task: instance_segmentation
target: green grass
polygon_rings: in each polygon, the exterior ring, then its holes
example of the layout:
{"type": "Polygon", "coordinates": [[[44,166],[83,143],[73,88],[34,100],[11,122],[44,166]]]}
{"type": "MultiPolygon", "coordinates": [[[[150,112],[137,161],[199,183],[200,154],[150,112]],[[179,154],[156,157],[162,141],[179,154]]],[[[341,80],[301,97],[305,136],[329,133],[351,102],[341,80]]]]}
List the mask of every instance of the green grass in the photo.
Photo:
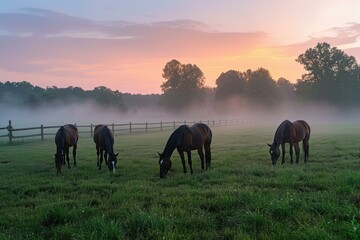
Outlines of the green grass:
{"type": "Polygon", "coordinates": [[[299,164],[291,165],[288,155],[284,165],[270,166],[270,158],[266,144],[272,141],[275,128],[265,127],[213,128],[212,169],[207,172],[201,172],[197,152],[193,152],[193,175],[183,174],[180,158],[175,150],[172,158],[173,168],[165,179],[160,179],[157,152],[161,152],[171,132],[160,132],[115,136],[115,150],[120,153],[116,176],[110,175],[108,169],[97,170],[95,145],[90,137],[80,136],[78,151],[78,167],[69,169],[64,166],[62,176],[56,176],[54,161],[55,145],[52,138],[44,141],[22,141],[10,146],[4,143],[0,144],[0,239],[360,239],[360,126],[333,125],[329,126],[313,126],[310,144],[310,161],[304,165],[302,156],[299,164]]]}

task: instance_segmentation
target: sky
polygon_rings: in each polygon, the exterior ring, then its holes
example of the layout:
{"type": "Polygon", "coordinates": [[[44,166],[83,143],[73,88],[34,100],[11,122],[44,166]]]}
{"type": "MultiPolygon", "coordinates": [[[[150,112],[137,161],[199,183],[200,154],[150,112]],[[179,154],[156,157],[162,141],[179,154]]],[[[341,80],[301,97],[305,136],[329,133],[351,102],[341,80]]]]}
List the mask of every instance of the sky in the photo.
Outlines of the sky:
{"type": "Polygon", "coordinates": [[[282,77],[294,83],[306,72],[295,59],[309,48],[315,47],[318,42],[327,42],[333,47],[340,48],[360,61],[360,0],[296,0],[292,1],[284,0],[133,0],[65,0],[59,1],[37,0],[0,0],[0,82],[11,81],[26,81],[41,87],[80,87],[87,90],[102,86],[125,93],[142,94],[161,93],[161,85],[165,80],[162,76],[163,69],[168,61],[175,59],[184,64],[196,64],[205,75],[205,86],[216,87],[216,80],[222,73],[230,70],[245,71],[249,69],[255,70],[261,67],[268,69],[275,80],[282,77]]]}

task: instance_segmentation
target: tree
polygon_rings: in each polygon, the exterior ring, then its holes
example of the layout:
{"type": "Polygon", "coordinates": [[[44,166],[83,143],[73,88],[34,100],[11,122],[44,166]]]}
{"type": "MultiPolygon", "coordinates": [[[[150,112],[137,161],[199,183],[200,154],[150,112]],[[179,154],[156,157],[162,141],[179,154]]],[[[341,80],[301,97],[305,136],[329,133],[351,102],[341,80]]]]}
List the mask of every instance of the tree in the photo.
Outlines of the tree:
{"type": "Polygon", "coordinates": [[[195,100],[200,98],[204,84],[204,80],[205,78],[203,72],[196,65],[188,64],[182,64],[176,60],[172,60],[166,64],[163,70],[163,77],[166,81],[160,86],[163,93],[160,98],[160,103],[168,108],[178,108],[182,109],[190,104],[195,100]]]}
{"type": "Polygon", "coordinates": [[[313,48],[307,49],[304,54],[299,55],[296,61],[303,65],[307,73],[303,75],[301,80],[299,80],[296,86],[297,93],[301,95],[315,99],[328,101],[335,104],[344,103],[349,101],[348,96],[358,95],[353,91],[359,91],[359,86],[358,65],[355,58],[353,56],[349,56],[341,50],[331,46],[327,43],[323,42],[324,43],[319,43],[313,48]]]}
{"type": "Polygon", "coordinates": [[[233,70],[229,70],[229,71],[221,73],[221,75],[217,78],[216,83],[217,86],[216,91],[216,96],[215,94],[216,99],[224,99],[235,96],[239,96],[245,93],[246,87],[246,80],[244,74],[238,71],[233,70]]]}
{"type": "Polygon", "coordinates": [[[279,78],[276,84],[278,88],[280,97],[284,100],[288,99],[288,100],[293,98],[294,97],[294,93],[295,87],[294,89],[294,84],[293,84],[288,80],[284,78],[279,78]]]}
{"type": "Polygon", "coordinates": [[[270,73],[268,69],[262,68],[257,69],[259,70],[251,71],[253,70],[248,70],[244,73],[247,79],[248,79],[248,83],[247,94],[248,98],[255,102],[260,103],[266,104],[270,103],[274,103],[279,99],[277,90],[276,83],[272,78],[270,73]]]}
{"type": "Polygon", "coordinates": [[[127,109],[126,108],[123,102],[122,95],[123,94],[118,91],[113,91],[110,89],[104,86],[94,88],[90,93],[90,96],[98,103],[106,107],[114,107],[118,109],[119,110],[125,111],[127,109]]]}

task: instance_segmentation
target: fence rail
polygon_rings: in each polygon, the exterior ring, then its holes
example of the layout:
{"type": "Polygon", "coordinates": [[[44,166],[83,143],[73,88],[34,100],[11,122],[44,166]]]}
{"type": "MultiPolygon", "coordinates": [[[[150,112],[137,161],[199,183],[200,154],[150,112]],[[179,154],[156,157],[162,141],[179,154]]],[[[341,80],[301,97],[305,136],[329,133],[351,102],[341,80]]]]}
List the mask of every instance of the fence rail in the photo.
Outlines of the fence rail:
{"type": "MultiPolygon", "coordinates": [[[[106,124],[112,131],[114,135],[125,133],[149,132],[154,131],[167,131],[175,129],[181,125],[186,124],[190,125],[195,123],[195,121],[165,121],[166,122],[159,121],[161,122],[133,122],[117,124],[112,123],[110,124],[106,124]]],[[[14,128],[10,119],[8,126],[4,127],[0,127],[0,140],[3,138],[7,138],[10,144],[12,143],[14,139],[35,138],[39,138],[42,140],[44,140],[46,136],[55,136],[56,133],[60,126],[45,126],[42,124],[38,127],[14,128]]],[[[247,124],[257,122],[252,119],[234,119],[230,120],[216,120],[196,121],[204,123],[212,127],[227,126],[239,124],[247,124]]],[[[78,129],[81,136],[87,135],[92,138],[93,132],[96,124],[83,125],[79,125],[75,124],[78,129]]]]}

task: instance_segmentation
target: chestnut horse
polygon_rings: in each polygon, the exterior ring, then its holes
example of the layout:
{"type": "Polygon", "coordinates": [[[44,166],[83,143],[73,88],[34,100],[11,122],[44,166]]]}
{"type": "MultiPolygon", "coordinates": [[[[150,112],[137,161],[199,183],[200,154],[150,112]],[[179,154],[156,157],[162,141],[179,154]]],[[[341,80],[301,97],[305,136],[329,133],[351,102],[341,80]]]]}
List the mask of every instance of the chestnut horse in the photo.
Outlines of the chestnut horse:
{"type": "Polygon", "coordinates": [[[160,178],[164,178],[170,169],[171,167],[171,160],[170,158],[174,150],[177,149],[182,161],[183,168],[183,172],[186,173],[186,168],[184,156],[184,152],[186,152],[188,157],[188,162],[190,169],[191,174],[193,174],[191,154],[191,150],[197,150],[201,160],[201,169],[206,170],[210,168],[211,162],[211,154],[210,147],[212,139],[212,132],[210,128],[205,124],[201,123],[197,123],[192,126],[183,125],[178,128],[173,132],[169,138],[162,154],[158,153],[160,158],[159,160],[160,170],[160,178]],[[205,159],[206,163],[204,165],[204,159],[203,146],[205,150],[205,159]]]}
{"type": "Polygon", "coordinates": [[[94,134],[93,138],[96,145],[97,155],[97,165],[99,170],[101,169],[101,165],[103,160],[103,156],[104,156],[106,165],[108,166],[110,172],[115,173],[116,166],[117,162],[117,158],[118,154],[115,154],[113,150],[114,140],[113,134],[112,133],[109,128],[105,125],[97,125],[94,130],[94,134]],[[109,156],[109,159],[107,159],[107,156],[109,156]]]}
{"type": "Polygon", "coordinates": [[[296,159],[296,163],[299,163],[299,152],[300,154],[299,142],[302,141],[303,148],[304,154],[304,162],[306,163],[309,157],[309,144],[310,134],[311,130],[309,125],[303,120],[298,120],[294,122],[290,122],[289,120],[284,120],[279,126],[276,131],[272,145],[266,144],[270,147],[269,152],[271,156],[272,165],[275,165],[280,155],[279,147],[281,144],[282,150],[282,164],[284,163],[285,149],[285,143],[290,143],[290,149],[291,163],[293,163],[293,146],[295,147],[296,159]]]}
{"type": "Polygon", "coordinates": [[[61,171],[62,165],[65,165],[65,156],[68,166],[68,168],[70,168],[69,157],[69,148],[73,146],[73,152],[74,166],[76,166],[76,155],[77,143],[79,136],[78,130],[75,126],[71,124],[66,124],[68,125],[61,126],[57,132],[55,138],[55,143],[57,147],[56,149],[55,160],[55,165],[57,169],[57,174],[61,174],[61,171]]]}

